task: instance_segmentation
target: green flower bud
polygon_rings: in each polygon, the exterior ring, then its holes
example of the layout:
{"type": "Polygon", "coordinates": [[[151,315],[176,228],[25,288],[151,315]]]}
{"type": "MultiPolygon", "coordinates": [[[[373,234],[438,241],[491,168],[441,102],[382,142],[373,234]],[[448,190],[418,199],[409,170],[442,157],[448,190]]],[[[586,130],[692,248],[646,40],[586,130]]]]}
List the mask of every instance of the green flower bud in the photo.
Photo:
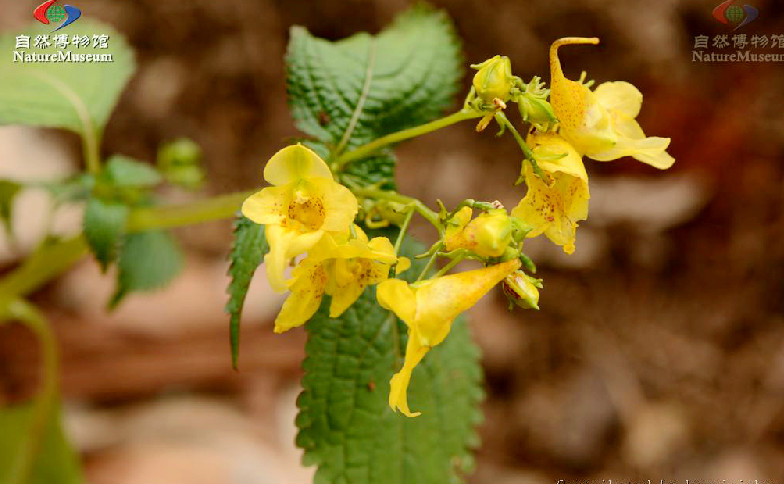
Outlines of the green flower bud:
{"type": "Polygon", "coordinates": [[[539,289],[543,287],[541,280],[532,277],[520,270],[517,270],[506,277],[502,283],[502,288],[510,303],[510,310],[515,305],[525,309],[539,309],[538,305],[539,297],[539,289]]]}
{"type": "Polygon", "coordinates": [[[552,128],[557,122],[557,118],[550,103],[546,100],[550,91],[544,88],[544,84],[538,77],[534,77],[525,87],[525,90],[516,96],[514,100],[517,104],[522,118],[524,122],[528,122],[541,131],[546,131],[552,128]]]}
{"type": "Polygon", "coordinates": [[[204,180],[204,174],[201,164],[202,151],[198,144],[187,138],[180,138],[164,145],[158,150],[157,163],[160,170],[169,182],[183,187],[192,190],[200,188],[204,180]]]}
{"type": "Polygon", "coordinates": [[[472,65],[471,67],[478,70],[473,79],[472,85],[477,95],[486,105],[490,105],[494,104],[494,99],[499,99],[504,102],[508,101],[511,96],[511,91],[515,84],[515,78],[511,72],[511,64],[508,57],[496,55],[480,64],[472,65]]]}
{"type": "Polygon", "coordinates": [[[558,122],[550,103],[545,100],[539,99],[524,93],[518,99],[517,104],[522,118],[524,122],[528,122],[540,131],[548,131],[558,122]]]}

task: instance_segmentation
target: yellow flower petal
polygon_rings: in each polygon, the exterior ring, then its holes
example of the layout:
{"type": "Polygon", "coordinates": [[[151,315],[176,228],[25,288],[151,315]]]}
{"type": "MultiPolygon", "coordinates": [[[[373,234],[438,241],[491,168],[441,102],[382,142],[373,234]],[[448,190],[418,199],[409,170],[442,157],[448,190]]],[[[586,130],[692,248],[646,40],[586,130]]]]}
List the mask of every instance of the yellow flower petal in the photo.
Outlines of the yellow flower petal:
{"type": "Polygon", "coordinates": [[[393,411],[399,411],[408,417],[416,417],[422,414],[419,412],[411,412],[408,405],[407,398],[407,392],[413,370],[423,358],[430,348],[419,344],[420,339],[415,331],[411,331],[409,335],[406,350],[404,364],[400,371],[393,376],[390,381],[390,390],[388,402],[393,411]]]}
{"type": "Polygon", "coordinates": [[[631,118],[636,118],[640,111],[642,103],[643,97],[642,93],[633,85],[627,82],[620,81],[602,83],[595,89],[594,94],[603,107],[611,111],[617,111],[631,118]]]}
{"type": "Polygon", "coordinates": [[[265,261],[267,277],[271,287],[278,292],[286,292],[287,286],[284,276],[285,270],[292,258],[303,253],[318,243],[323,235],[322,231],[299,233],[298,231],[276,225],[266,225],[265,234],[271,249],[265,257],[265,261]]]}
{"type": "Polygon", "coordinates": [[[550,52],[551,86],[550,103],[559,122],[561,134],[576,147],[579,152],[584,153],[607,150],[615,144],[616,137],[612,130],[609,114],[603,109],[595,95],[584,84],[565,78],[558,56],[558,48],[565,45],[586,44],[599,44],[599,38],[564,38],[556,41],[551,45],[550,52]]]}
{"type": "Polygon", "coordinates": [[[339,316],[355,302],[362,294],[366,286],[354,280],[353,280],[340,288],[332,294],[330,309],[330,317],[335,318],[339,316]]]}
{"type": "Polygon", "coordinates": [[[275,321],[275,333],[281,333],[301,325],[308,321],[319,308],[326,286],[327,276],[321,264],[310,261],[306,258],[293,270],[294,281],[291,285],[291,293],[284,303],[275,321]]]}
{"type": "Polygon", "coordinates": [[[327,231],[332,231],[336,232],[347,231],[353,222],[358,210],[358,201],[352,192],[344,186],[330,180],[316,182],[323,187],[325,215],[322,228],[327,231]]]}
{"type": "Polygon", "coordinates": [[[395,274],[398,275],[407,270],[411,267],[411,262],[409,258],[405,257],[399,257],[395,268],[395,274]]]}
{"type": "Polygon", "coordinates": [[[582,180],[587,183],[588,177],[581,156],[569,142],[557,134],[553,133],[537,133],[527,137],[527,142],[532,149],[538,161],[539,166],[545,171],[551,173],[561,172],[582,180]]]}
{"type": "Polygon", "coordinates": [[[625,156],[630,156],[640,161],[660,169],[666,169],[672,166],[675,160],[666,150],[670,142],[670,138],[646,137],[638,123],[633,119],[621,113],[614,113],[613,120],[613,127],[619,135],[618,141],[614,147],[608,150],[590,155],[592,159],[599,161],[609,161],[625,156]]]}
{"type": "Polygon", "coordinates": [[[414,321],[416,313],[416,298],[414,292],[405,281],[398,279],[388,279],[377,286],[376,293],[377,299],[380,305],[386,309],[394,311],[401,320],[408,321],[414,321]]]}
{"type": "Polygon", "coordinates": [[[550,183],[546,183],[539,178],[527,162],[524,166],[524,175],[528,189],[527,194],[511,212],[512,216],[522,220],[534,228],[526,235],[529,239],[543,233],[554,243],[563,247],[564,251],[569,254],[574,252],[577,225],[579,221],[587,218],[588,212],[589,191],[587,174],[580,156],[571,145],[556,134],[538,134],[529,137],[528,142],[532,145],[536,158],[541,159],[540,166],[548,175],[550,183]]]}
{"type": "Polygon", "coordinates": [[[423,344],[434,346],[440,343],[447,335],[451,326],[451,322],[460,314],[474,305],[499,282],[521,265],[519,259],[515,259],[487,267],[448,275],[428,280],[416,287],[416,319],[412,321],[406,321],[402,314],[398,314],[410,327],[413,323],[417,328],[423,344]]]}
{"type": "Polygon", "coordinates": [[[315,152],[300,144],[288,146],[278,151],[267,163],[264,169],[264,179],[273,185],[285,185],[303,179],[318,177],[332,179],[331,171],[327,165],[315,152]]]}
{"type": "Polygon", "coordinates": [[[287,216],[286,211],[289,204],[289,190],[285,187],[266,187],[247,198],[243,203],[241,210],[243,215],[258,224],[279,224],[283,223],[287,216]]]}
{"type": "Polygon", "coordinates": [[[377,286],[377,299],[381,306],[392,311],[407,324],[409,329],[406,356],[403,368],[392,378],[389,400],[390,407],[394,410],[398,410],[410,417],[420,415],[409,410],[406,394],[412,371],[430,348],[442,342],[449,333],[453,320],[462,312],[472,306],[500,281],[520,267],[520,260],[515,259],[493,266],[440,277],[420,283],[413,288],[405,282],[397,279],[386,280],[377,286]]]}
{"type": "Polygon", "coordinates": [[[557,54],[558,48],[563,45],[582,44],[597,44],[599,39],[577,38],[560,39],[553,43],[550,50],[551,84],[550,102],[559,121],[559,133],[581,153],[598,161],[608,161],[628,155],[660,169],[669,168],[675,161],[666,151],[669,143],[669,138],[646,137],[642,130],[634,119],[639,113],[643,96],[637,88],[629,83],[620,81],[603,83],[593,92],[581,83],[565,79],[557,54]]]}

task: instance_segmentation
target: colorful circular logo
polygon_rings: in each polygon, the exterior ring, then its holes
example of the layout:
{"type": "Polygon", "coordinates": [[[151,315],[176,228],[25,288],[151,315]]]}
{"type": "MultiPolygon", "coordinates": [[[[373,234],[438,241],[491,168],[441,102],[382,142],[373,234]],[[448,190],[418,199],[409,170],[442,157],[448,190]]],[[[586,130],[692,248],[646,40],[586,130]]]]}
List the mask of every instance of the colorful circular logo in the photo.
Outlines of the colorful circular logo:
{"type": "Polygon", "coordinates": [[[736,30],[748,24],[754,20],[759,16],[759,10],[750,5],[739,6],[734,4],[735,0],[728,0],[723,2],[714,8],[712,13],[714,18],[722,24],[735,26],[733,30],[736,30]]]}
{"type": "Polygon", "coordinates": [[[76,21],[81,15],[81,9],[72,5],[55,5],[56,0],[46,0],[33,11],[34,17],[40,22],[44,24],[56,24],[62,22],[55,30],[55,31],[65,27],[76,21]]]}

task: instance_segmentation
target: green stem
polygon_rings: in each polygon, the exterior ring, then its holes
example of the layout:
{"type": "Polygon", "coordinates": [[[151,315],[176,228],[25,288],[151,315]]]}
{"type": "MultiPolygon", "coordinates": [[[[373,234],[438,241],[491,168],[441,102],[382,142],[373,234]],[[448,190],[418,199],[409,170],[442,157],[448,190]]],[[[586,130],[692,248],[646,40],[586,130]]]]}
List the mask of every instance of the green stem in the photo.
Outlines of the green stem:
{"type": "Polygon", "coordinates": [[[535,174],[543,180],[547,180],[546,176],[539,166],[533,152],[519,133],[508,119],[503,112],[499,111],[495,115],[496,122],[503,128],[508,129],[512,134],[522,151],[525,157],[531,164],[535,174]]]}
{"type": "Polygon", "coordinates": [[[22,297],[32,292],[50,280],[64,272],[80,259],[87,254],[88,248],[84,239],[81,235],[69,239],[47,243],[25,260],[23,264],[11,272],[7,276],[0,280],[0,296],[11,298],[22,297]]]}
{"type": "Polygon", "coordinates": [[[465,259],[466,255],[460,255],[451,260],[434,275],[434,278],[439,277],[445,274],[460,262],[465,259]]]}
{"type": "Polygon", "coordinates": [[[360,197],[381,200],[386,200],[396,202],[411,208],[419,214],[435,227],[440,230],[441,224],[437,213],[433,211],[417,199],[403,195],[393,191],[380,190],[375,188],[353,188],[354,194],[360,197]]]}
{"type": "Polygon", "coordinates": [[[100,170],[100,161],[99,144],[100,134],[93,132],[85,132],[83,138],[83,153],[87,170],[93,174],[97,174],[100,170]]]}
{"type": "Polygon", "coordinates": [[[400,228],[400,230],[394,246],[394,253],[396,257],[398,256],[403,240],[408,229],[412,218],[415,212],[412,208],[406,215],[403,223],[400,228]]]}
{"type": "Polygon", "coordinates": [[[238,192],[179,205],[137,208],[131,211],[126,229],[130,232],[136,232],[157,229],[164,229],[197,224],[231,217],[237,213],[242,203],[253,192],[238,192]]]}
{"type": "Polygon", "coordinates": [[[25,325],[34,332],[41,344],[42,366],[42,383],[33,407],[33,418],[24,451],[20,453],[20,458],[15,462],[10,475],[10,484],[22,484],[29,481],[34,459],[39,452],[50,415],[54,410],[57,403],[58,387],[58,373],[59,375],[57,344],[48,322],[45,318],[35,307],[20,299],[9,301],[5,308],[0,308],[0,319],[8,319],[17,320],[25,325]]]}
{"type": "Polygon", "coordinates": [[[423,269],[417,278],[415,282],[421,281],[430,271],[436,260],[438,255],[438,251],[435,251],[432,255],[423,269]]]}
{"type": "Polygon", "coordinates": [[[423,135],[465,120],[473,119],[484,115],[486,113],[468,109],[464,109],[455,113],[419,126],[414,127],[386,135],[371,142],[356,148],[338,157],[335,163],[337,170],[340,170],[345,164],[365,157],[385,146],[423,135]]]}
{"type": "MultiPolygon", "coordinates": [[[[60,275],[88,253],[88,248],[83,236],[79,235],[72,238],[47,243],[25,260],[23,264],[0,280],[0,296],[11,298],[22,297],[36,290],[50,280],[60,275]]],[[[138,208],[131,211],[127,227],[128,232],[140,232],[150,230],[170,228],[201,223],[233,217],[249,193],[242,192],[218,196],[213,198],[180,205],[138,208]]]]}

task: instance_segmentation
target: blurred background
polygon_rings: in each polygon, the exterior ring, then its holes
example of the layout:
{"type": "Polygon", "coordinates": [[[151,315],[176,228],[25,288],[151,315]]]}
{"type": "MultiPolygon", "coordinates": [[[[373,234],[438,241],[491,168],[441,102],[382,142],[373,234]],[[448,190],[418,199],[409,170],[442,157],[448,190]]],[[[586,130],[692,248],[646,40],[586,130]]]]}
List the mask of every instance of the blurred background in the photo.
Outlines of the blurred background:
{"type": "MultiPolygon", "coordinates": [[[[591,178],[590,219],[579,227],[576,254],[567,257],[543,238],[527,245],[545,283],[539,311],[509,313],[499,290],[471,311],[473,334],[483,350],[487,395],[474,483],[537,483],[568,479],[625,479],[780,482],[784,477],[784,88],[784,62],[692,63],[695,35],[712,38],[732,32],[710,15],[718,0],[603,1],[593,0],[436,0],[454,20],[469,64],[500,54],[511,57],[515,75],[548,79],[547,47],[562,36],[599,36],[601,46],[563,48],[561,57],[568,77],[577,78],[583,69],[596,81],[628,80],[646,95],[639,121],[648,135],[671,137],[675,167],[663,173],[628,158],[609,163],[585,161],[591,178]]],[[[271,323],[282,300],[258,277],[246,304],[239,374],[230,369],[227,317],[222,313],[231,223],[219,222],[176,231],[189,257],[185,271],[169,289],[150,295],[132,295],[111,315],[103,311],[114,282],[88,260],[33,296],[53,321],[60,342],[66,430],[83,457],[87,479],[94,483],[309,483],[313,470],[300,468],[293,423],[305,334],[301,329],[273,337],[271,323]]],[[[203,147],[211,194],[258,187],[264,160],[298,134],[287,109],[283,58],[291,24],[305,25],[316,35],[335,40],[361,30],[378,31],[411,2],[403,0],[294,1],[82,0],[78,5],[86,15],[109,23],[125,35],[137,53],[139,68],[109,122],[102,151],[153,161],[159,144],[186,135],[203,147]]],[[[449,206],[468,196],[514,206],[523,193],[511,184],[519,172],[521,154],[510,136],[495,140],[491,129],[478,135],[467,122],[400,146],[399,189],[432,205],[440,198],[449,206]]],[[[34,180],[61,178],[79,168],[79,140],[60,131],[3,126],[0,130],[0,177],[34,180]]],[[[18,326],[0,327],[0,401],[18,401],[35,391],[37,351],[34,337],[18,326]]],[[[45,193],[30,190],[22,195],[14,215],[20,242],[15,250],[0,236],[0,271],[12,268],[40,239],[47,205],[45,193]]],[[[784,35],[784,3],[772,0],[749,0],[761,15],[737,34],[784,35]]],[[[30,22],[30,2],[2,0],[1,31],[18,30],[30,22]]],[[[57,231],[79,230],[80,207],[69,207],[55,214],[57,231]]],[[[769,44],[752,52],[784,54],[784,47],[769,44]]],[[[166,193],[173,203],[201,195],[166,193]]],[[[429,242],[434,238],[424,225],[414,232],[429,242]]]]}

